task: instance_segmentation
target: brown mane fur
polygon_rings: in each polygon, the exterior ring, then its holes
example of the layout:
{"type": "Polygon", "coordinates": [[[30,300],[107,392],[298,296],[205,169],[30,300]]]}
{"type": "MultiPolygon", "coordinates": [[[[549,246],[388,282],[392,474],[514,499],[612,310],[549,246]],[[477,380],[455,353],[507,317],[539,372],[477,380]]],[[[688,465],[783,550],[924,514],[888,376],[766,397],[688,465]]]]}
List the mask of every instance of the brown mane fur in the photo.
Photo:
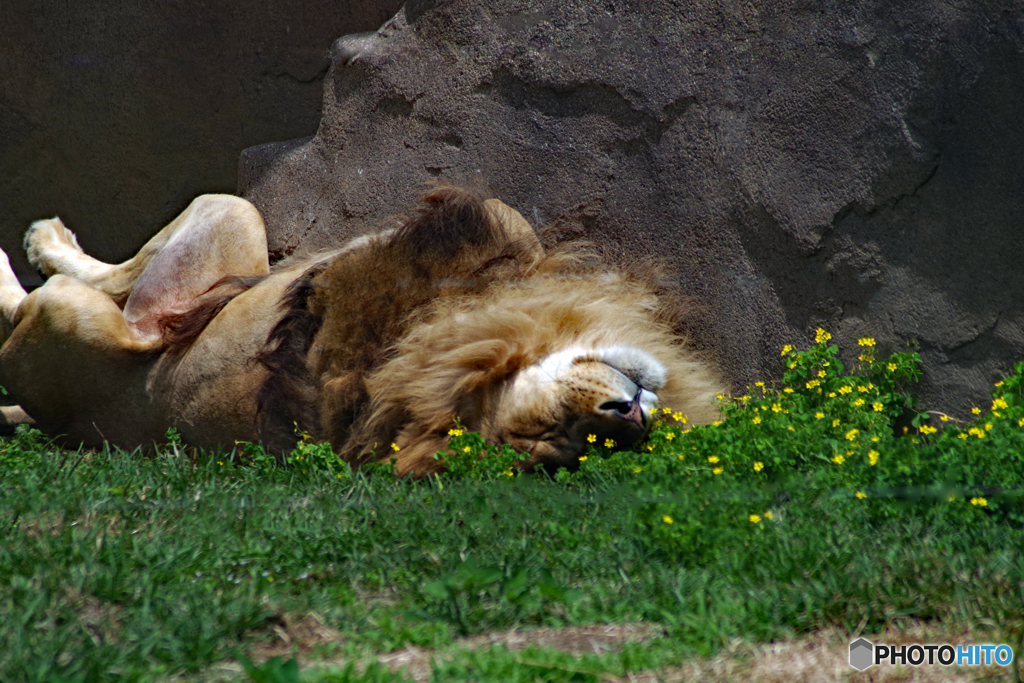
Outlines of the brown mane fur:
{"type": "Polygon", "coordinates": [[[545,255],[535,238],[525,239],[500,222],[478,195],[444,185],[431,191],[392,237],[340,255],[323,269],[296,283],[285,302],[286,312],[259,359],[272,373],[258,396],[264,440],[283,448],[294,441],[294,424],[331,444],[343,459],[357,464],[388,455],[391,443],[400,443],[399,470],[426,473],[438,467],[432,454],[443,448],[454,418],[494,439],[500,426],[488,423],[502,382],[549,353],[581,341],[639,346],[653,353],[668,368],[670,381],[663,391],[663,403],[688,412],[697,422],[716,419],[712,398],[719,386],[715,378],[684,350],[674,330],[688,307],[649,279],[584,264],[593,254],[577,244],[545,255]]]}
{"type": "Polygon", "coordinates": [[[187,310],[164,315],[158,322],[166,349],[170,351],[180,351],[192,344],[213,318],[217,316],[228,303],[240,294],[263,281],[266,276],[226,276],[215,283],[203,294],[193,301],[187,310]]]}
{"type": "Polygon", "coordinates": [[[400,444],[398,469],[420,471],[433,466],[432,453],[443,449],[454,416],[469,430],[480,431],[489,439],[500,439],[502,426],[491,421],[503,382],[555,351],[590,340],[602,345],[634,345],[656,356],[668,369],[669,383],[658,393],[662,404],[678,409],[699,423],[717,419],[713,396],[721,389],[716,377],[686,351],[669,321],[657,318],[658,301],[643,283],[621,279],[611,282],[598,278],[551,274],[531,278],[512,288],[500,282],[478,297],[461,297],[438,303],[433,317],[414,328],[402,341],[393,357],[366,380],[374,405],[352,437],[348,452],[371,449],[374,444],[400,444]]]}

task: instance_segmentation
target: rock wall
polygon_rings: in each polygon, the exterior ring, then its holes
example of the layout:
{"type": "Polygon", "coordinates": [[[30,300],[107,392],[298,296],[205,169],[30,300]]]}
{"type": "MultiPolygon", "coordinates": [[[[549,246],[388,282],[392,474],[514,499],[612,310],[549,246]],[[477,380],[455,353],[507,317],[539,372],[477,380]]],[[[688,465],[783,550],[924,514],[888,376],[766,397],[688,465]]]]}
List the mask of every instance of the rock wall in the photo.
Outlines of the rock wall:
{"type": "Polygon", "coordinates": [[[885,353],[916,343],[926,364],[923,403],[962,415],[985,400],[991,383],[1024,356],[1024,280],[1017,275],[1024,217],[1024,3],[1000,1],[906,0],[851,3],[787,0],[781,2],[526,0],[420,0],[409,4],[373,36],[339,39],[325,84],[323,118],[315,138],[248,149],[240,158],[240,189],[266,216],[275,253],[322,246],[372,229],[391,213],[410,207],[425,182],[436,179],[483,184],[538,225],[553,225],[559,236],[597,239],[618,259],[665,256],[677,266],[679,282],[705,307],[693,323],[699,342],[713,348],[735,386],[781,375],[779,350],[785,343],[808,344],[817,325],[830,330],[850,361],[857,355],[856,338],[874,336],[885,353]]]}
{"type": "Polygon", "coordinates": [[[313,0],[309,2],[214,0],[203,2],[130,0],[114,3],[97,0],[3,0],[0,4],[0,214],[0,246],[11,255],[15,268],[27,283],[39,283],[22,255],[21,237],[31,220],[59,215],[77,232],[85,249],[106,260],[123,260],[201,191],[235,191],[238,153],[249,145],[315,133],[319,122],[322,87],[330,44],[340,34],[375,29],[401,7],[401,0],[313,0]]]}

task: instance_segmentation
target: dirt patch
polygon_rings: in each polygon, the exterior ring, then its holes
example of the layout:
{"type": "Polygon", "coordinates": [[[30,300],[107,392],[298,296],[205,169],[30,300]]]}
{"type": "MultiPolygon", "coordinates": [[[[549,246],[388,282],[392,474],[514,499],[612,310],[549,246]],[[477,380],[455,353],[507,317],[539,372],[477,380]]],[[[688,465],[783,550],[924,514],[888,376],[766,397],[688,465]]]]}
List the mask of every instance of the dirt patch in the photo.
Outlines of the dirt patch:
{"type": "MultiPolygon", "coordinates": [[[[928,666],[875,666],[859,673],[848,665],[850,635],[844,630],[831,628],[791,640],[762,644],[749,644],[737,639],[713,658],[692,658],[658,670],[630,673],[623,677],[612,673],[599,674],[602,680],[614,683],[662,683],[746,681],[753,683],[811,683],[845,681],[852,683],[962,683],[995,680],[1013,680],[1012,668],[995,666],[958,667],[928,666]]],[[[459,651],[478,651],[501,645],[513,652],[520,652],[531,646],[550,648],[579,655],[617,651],[627,642],[649,642],[663,636],[659,627],[642,624],[602,624],[561,628],[513,629],[461,639],[442,651],[410,647],[375,657],[394,672],[403,671],[411,681],[430,681],[432,662],[454,659],[459,651]]],[[[344,636],[323,624],[322,619],[313,613],[300,619],[284,618],[274,630],[279,639],[272,643],[255,647],[249,654],[258,663],[275,656],[289,657],[294,652],[309,652],[314,646],[343,642],[344,636]]],[[[890,627],[881,633],[867,636],[872,642],[893,645],[944,643],[952,645],[1009,642],[991,633],[949,629],[940,624],[910,624],[902,628],[890,627]]],[[[242,668],[234,663],[224,663],[209,670],[200,680],[210,683],[236,679],[242,668]]],[[[303,660],[304,668],[343,668],[349,661],[343,659],[303,660]]]]}
{"type": "Polygon", "coordinates": [[[645,624],[598,625],[524,630],[515,629],[456,640],[448,653],[412,647],[377,657],[378,661],[387,665],[393,671],[405,670],[407,676],[416,682],[429,680],[432,668],[431,660],[451,660],[457,651],[467,651],[485,650],[501,645],[514,652],[521,651],[532,645],[560,650],[575,654],[600,653],[619,650],[624,643],[642,641],[660,637],[661,630],[645,624]]]}
{"type": "MultiPolygon", "coordinates": [[[[715,657],[691,660],[672,670],[654,673],[645,672],[628,679],[635,682],[730,681],[740,680],[761,683],[812,683],[838,681],[854,683],[939,683],[996,680],[1013,680],[1011,668],[994,666],[959,667],[927,666],[874,666],[860,673],[849,666],[849,644],[853,638],[843,629],[826,629],[794,640],[756,645],[736,643],[715,657]]],[[[997,642],[991,634],[948,630],[939,625],[914,624],[907,628],[887,628],[883,633],[866,636],[871,642],[896,645],[936,643],[961,644],[976,644],[997,642]]]]}

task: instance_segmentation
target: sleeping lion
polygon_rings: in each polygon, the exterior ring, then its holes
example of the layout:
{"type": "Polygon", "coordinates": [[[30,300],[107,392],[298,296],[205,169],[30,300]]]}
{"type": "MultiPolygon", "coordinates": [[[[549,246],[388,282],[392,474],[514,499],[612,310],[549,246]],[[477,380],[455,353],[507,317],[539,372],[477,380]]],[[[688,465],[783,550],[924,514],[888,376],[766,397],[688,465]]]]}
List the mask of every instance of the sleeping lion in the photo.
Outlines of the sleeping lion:
{"type": "Polygon", "coordinates": [[[434,187],[397,227],[353,240],[336,250],[269,266],[264,223],[253,205],[235,196],[201,196],[122,265],[108,265],[86,255],[59,219],[36,221],[24,237],[29,259],[49,280],[27,295],[0,251],[0,383],[21,405],[5,412],[32,418],[43,431],[73,444],[152,449],[173,426],[190,447],[231,449],[236,441],[260,441],[273,452],[288,452],[299,429],[331,445],[339,457],[355,465],[395,457],[398,474],[427,475],[444,468],[434,455],[445,448],[454,419],[494,443],[506,443],[527,456],[523,468],[575,468],[591,434],[626,448],[648,433],[657,406],[670,406],[698,424],[717,420],[715,396],[721,389],[714,372],[690,354],[673,331],[679,307],[639,278],[591,264],[578,247],[545,252],[530,225],[509,206],[450,186],[434,187]]]}

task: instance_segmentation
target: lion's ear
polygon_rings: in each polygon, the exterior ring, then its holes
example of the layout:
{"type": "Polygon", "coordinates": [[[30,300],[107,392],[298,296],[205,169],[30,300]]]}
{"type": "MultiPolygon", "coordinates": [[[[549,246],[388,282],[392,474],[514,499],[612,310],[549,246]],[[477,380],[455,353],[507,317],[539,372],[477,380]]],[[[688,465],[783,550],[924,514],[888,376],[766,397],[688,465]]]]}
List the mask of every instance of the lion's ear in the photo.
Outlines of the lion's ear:
{"type": "Polygon", "coordinates": [[[433,457],[440,451],[444,451],[447,443],[446,439],[433,433],[425,432],[415,435],[409,434],[409,430],[404,430],[395,443],[399,445],[399,451],[394,454],[397,458],[395,469],[397,475],[402,476],[409,474],[416,477],[428,476],[439,473],[444,470],[444,461],[433,457]]]}
{"type": "Polygon", "coordinates": [[[348,439],[352,425],[358,415],[359,410],[369,397],[363,377],[359,373],[351,372],[332,379],[324,383],[319,395],[320,411],[319,419],[323,434],[335,449],[339,449],[348,439]]]}

